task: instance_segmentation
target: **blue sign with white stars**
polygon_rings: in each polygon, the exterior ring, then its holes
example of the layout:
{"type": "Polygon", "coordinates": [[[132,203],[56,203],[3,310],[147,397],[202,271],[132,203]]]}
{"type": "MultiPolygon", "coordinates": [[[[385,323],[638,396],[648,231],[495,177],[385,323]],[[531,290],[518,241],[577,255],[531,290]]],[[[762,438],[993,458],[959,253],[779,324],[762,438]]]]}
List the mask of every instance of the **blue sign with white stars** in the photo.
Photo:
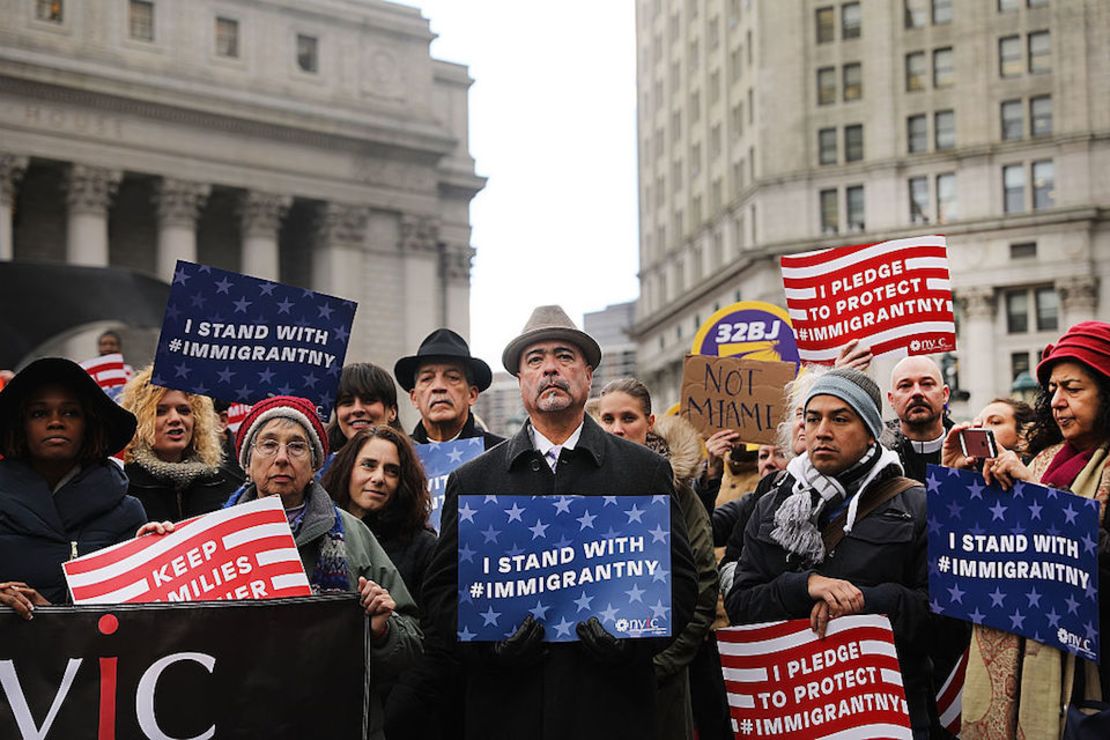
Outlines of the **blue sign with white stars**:
{"type": "Polygon", "coordinates": [[[483,437],[476,437],[455,440],[448,442],[435,442],[414,445],[421,460],[428,482],[428,486],[432,501],[432,507],[429,517],[428,523],[436,532],[440,530],[443,501],[445,497],[446,481],[452,471],[485,451],[483,437]]]}
{"type": "Polygon", "coordinates": [[[178,260],[155,357],[152,382],[157,385],[205,395],[230,402],[255,403],[273,395],[301,396],[314,402],[322,419],[328,418],[335,399],[356,308],[352,301],[191,262],[178,260]]]}
{"type": "Polygon", "coordinates": [[[929,592],[933,612],[1020,635],[1089,660],[1099,659],[1098,569],[1097,554],[1099,519],[1098,501],[1019,480],[1009,492],[996,485],[986,486],[980,473],[929,465],[927,477],[929,592]]]}
{"type": "Polygon", "coordinates": [[[670,522],[670,496],[561,496],[461,495],[458,502],[459,578],[458,637],[460,641],[500,641],[513,634],[529,614],[544,625],[546,642],[577,641],[576,624],[595,616],[617,638],[659,637],[671,635],[670,522]]]}

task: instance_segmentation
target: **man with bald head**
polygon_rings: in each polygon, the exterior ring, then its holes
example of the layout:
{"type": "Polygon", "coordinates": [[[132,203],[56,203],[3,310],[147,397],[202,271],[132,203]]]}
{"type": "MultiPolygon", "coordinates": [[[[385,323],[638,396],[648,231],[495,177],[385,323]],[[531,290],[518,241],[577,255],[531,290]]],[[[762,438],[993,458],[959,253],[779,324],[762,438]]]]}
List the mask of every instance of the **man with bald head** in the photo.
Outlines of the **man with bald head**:
{"type": "Polygon", "coordinates": [[[883,436],[883,444],[896,451],[900,456],[906,476],[921,481],[925,480],[928,463],[940,464],[941,447],[952,422],[946,417],[950,390],[943,381],[940,368],[931,358],[924,356],[911,356],[900,360],[893,369],[887,398],[898,419],[887,423],[887,429],[883,436]]]}

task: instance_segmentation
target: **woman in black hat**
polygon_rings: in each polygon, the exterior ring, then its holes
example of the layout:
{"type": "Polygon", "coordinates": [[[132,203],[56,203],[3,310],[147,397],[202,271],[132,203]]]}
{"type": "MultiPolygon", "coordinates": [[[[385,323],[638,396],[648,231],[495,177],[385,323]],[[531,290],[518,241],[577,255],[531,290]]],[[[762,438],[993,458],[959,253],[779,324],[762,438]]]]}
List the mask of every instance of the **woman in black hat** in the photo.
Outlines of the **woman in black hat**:
{"type": "Polygon", "coordinates": [[[135,432],[136,418],[107,397],[87,373],[71,360],[59,358],[38,359],[15,376],[0,394],[0,494],[0,603],[15,610],[29,620],[35,606],[69,600],[61,563],[134,536],[147,519],[140,501],[127,495],[128,481],[122,470],[107,457],[126,446],[135,432]]]}

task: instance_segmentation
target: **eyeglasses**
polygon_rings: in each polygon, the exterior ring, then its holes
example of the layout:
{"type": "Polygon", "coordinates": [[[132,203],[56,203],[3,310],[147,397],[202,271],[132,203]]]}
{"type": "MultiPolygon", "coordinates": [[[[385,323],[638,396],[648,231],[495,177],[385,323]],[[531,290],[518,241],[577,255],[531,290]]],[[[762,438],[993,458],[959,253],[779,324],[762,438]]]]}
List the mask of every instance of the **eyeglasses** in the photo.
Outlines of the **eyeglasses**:
{"type": "Polygon", "coordinates": [[[295,440],[284,444],[274,439],[267,439],[260,442],[256,442],[253,447],[258,454],[264,458],[272,458],[276,456],[281,448],[284,446],[289,457],[293,459],[302,459],[310,454],[310,447],[305,441],[295,440]]]}

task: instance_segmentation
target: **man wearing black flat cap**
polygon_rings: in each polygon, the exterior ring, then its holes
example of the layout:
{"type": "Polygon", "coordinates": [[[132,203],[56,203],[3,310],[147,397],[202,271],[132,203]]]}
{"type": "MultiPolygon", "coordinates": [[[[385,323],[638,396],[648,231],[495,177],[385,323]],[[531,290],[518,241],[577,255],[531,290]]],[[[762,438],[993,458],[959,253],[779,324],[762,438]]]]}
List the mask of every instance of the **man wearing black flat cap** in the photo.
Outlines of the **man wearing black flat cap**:
{"type": "Polygon", "coordinates": [[[448,329],[441,327],[424,339],[415,355],[403,357],[395,363],[394,374],[401,387],[409,393],[412,404],[421,413],[421,420],[414,429],[411,436],[416,443],[442,442],[479,437],[483,437],[485,449],[489,449],[504,439],[477,427],[469,408],[476,402],[479,393],[488,388],[492,380],[492,372],[483,360],[471,356],[468,345],[462,337],[448,329]]]}

